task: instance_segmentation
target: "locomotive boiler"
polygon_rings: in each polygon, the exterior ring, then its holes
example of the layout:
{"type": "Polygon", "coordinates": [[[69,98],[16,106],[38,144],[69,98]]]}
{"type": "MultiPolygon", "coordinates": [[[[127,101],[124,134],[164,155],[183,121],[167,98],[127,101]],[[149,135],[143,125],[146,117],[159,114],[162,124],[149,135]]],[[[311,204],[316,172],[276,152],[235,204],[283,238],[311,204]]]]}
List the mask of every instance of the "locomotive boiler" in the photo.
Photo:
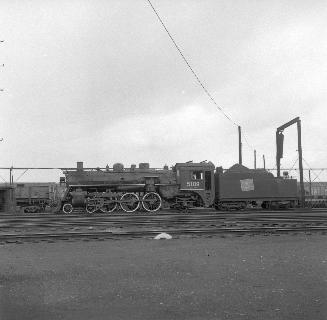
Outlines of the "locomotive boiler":
{"type": "Polygon", "coordinates": [[[83,162],[78,162],[76,170],[68,170],[64,172],[65,176],[66,188],[61,207],[64,213],[71,213],[74,208],[83,207],[89,213],[100,211],[104,213],[109,213],[113,212],[119,208],[125,212],[134,212],[141,209],[150,212],[155,212],[162,208],[176,208],[180,209],[192,207],[208,207],[213,205],[215,196],[214,185],[214,165],[210,162],[192,163],[194,162],[178,163],[169,169],[167,165],[161,169],[150,168],[148,163],[140,163],[139,166],[133,165],[129,168],[125,168],[122,164],[116,163],[111,169],[108,166],[104,169],[88,170],[83,168],[83,162]]]}

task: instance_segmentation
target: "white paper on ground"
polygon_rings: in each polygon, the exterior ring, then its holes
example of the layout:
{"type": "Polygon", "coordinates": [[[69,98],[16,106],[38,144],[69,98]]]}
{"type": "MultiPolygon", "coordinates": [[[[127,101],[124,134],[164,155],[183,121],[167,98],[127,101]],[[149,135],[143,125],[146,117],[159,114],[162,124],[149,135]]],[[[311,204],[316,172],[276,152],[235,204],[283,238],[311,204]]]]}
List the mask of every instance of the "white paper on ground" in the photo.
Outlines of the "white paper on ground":
{"type": "Polygon", "coordinates": [[[161,233],[157,235],[154,239],[158,240],[161,239],[172,239],[172,236],[166,233],[161,233]]]}

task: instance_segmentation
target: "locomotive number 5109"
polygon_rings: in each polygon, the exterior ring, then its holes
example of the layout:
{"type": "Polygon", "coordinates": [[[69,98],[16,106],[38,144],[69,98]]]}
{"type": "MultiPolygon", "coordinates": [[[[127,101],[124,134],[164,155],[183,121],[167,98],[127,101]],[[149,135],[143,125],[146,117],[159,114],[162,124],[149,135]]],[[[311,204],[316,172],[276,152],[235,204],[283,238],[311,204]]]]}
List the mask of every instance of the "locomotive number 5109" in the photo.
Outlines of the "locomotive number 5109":
{"type": "Polygon", "coordinates": [[[199,181],[192,181],[190,182],[186,182],[186,186],[189,187],[199,187],[200,185],[199,181]]]}

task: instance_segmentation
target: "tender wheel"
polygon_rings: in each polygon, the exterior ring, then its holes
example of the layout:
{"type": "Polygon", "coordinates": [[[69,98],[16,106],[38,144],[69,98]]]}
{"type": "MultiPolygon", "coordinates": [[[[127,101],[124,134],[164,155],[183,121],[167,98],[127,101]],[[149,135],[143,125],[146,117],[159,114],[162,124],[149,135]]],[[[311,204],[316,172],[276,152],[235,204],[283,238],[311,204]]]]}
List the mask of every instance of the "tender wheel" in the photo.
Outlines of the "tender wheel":
{"type": "Polygon", "coordinates": [[[117,206],[117,203],[115,198],[109,200],[108,201],[107,199],[103,205],[100,209],[101,212],[106,213],[110,213],[116,210],[117,206]]]}
{"type": "Polygon", "coordinates": [[[138,197],[137,194],[133,193],[126,193],[122,195],[120,205],[123,211],[128,212],[132,212],[136,211],[139,207],[140,202],[138,197]]]}
{"type": "Polygon", "coordinates": [[[147,193],[143,196],[142,203],[144,209],[149,212],[154,212],[160,209],[162,204],[162,202],[161,198],[159,194],[154,192],[150,192],[148,193],[147,193]]]}
{"type": "Polygon", "coordinates": [[[73,209],[73,208],[72,204],[68,203],[66,203],[64,204],[62,209],[63,213],[68,214],[72,213],[73,209]]]}

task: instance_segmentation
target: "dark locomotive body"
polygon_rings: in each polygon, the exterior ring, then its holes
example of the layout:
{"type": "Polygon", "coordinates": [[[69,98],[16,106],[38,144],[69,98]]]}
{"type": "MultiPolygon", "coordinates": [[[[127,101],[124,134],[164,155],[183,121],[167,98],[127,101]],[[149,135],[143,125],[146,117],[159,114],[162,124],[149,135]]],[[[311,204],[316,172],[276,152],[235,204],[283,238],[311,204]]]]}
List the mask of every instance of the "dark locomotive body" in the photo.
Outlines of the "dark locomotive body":
{"type": "Polygon", "coordinates": [[[113,168],[99,169],[90,171],[83,168],[83,163],[79,162],[76,170],[69,170],[65,172],[66,178],[66,191],[62,203],[62,209],[64,213],[71,213],[74,208],[81,207],[90,213],[101,211],[105,213],[113,212],[119,208],[126,212],[132,212],[142,209],[149,212],[155,212],[162,208],[187,209],[193,207],[214,207],[221,210],[227,210],[244,209],[249,207],[272,208],[284,208],[295,207],[297,200],[297,181],[292,179],[277,178],[264,169],[252,170],[240,165],[235,165],[224,172],[221,167],[216,169],[211,162],[193,163],[178,163],[170,169],[166,166],[162,169],[156,169],[150,168],[148,163],[141,163],[138,168],[134,165],[129,168],[124,168],[122,164],[115,164],[113,168]]]}
{"type": "Polygon", "coordinates": [[[212,205],[214,201],[214,165],[211,163],[178,163],[170,169],[166,166],[162,169],[156,169],[150,168],[148,163],[141,163],[138,168],[134,165],[129,168],[124,168],[122,164],[115,164],[112,169],[108,167],[104,170],[87,171],[83,169],[83,163],[79,162],[76,170],[70,170],[65,172],[67,186],[62,205],[62,210],[66,213],[71,213],[74,207],[85,207],[87,212],[92,213],[99,210],[105,213],[114,211],[119,208],[126,212],[133,212],[142,208],[147,211],[154,212],[163,207],[173,207],[181,209],[191,207],[208,207],[212,205]]]}

